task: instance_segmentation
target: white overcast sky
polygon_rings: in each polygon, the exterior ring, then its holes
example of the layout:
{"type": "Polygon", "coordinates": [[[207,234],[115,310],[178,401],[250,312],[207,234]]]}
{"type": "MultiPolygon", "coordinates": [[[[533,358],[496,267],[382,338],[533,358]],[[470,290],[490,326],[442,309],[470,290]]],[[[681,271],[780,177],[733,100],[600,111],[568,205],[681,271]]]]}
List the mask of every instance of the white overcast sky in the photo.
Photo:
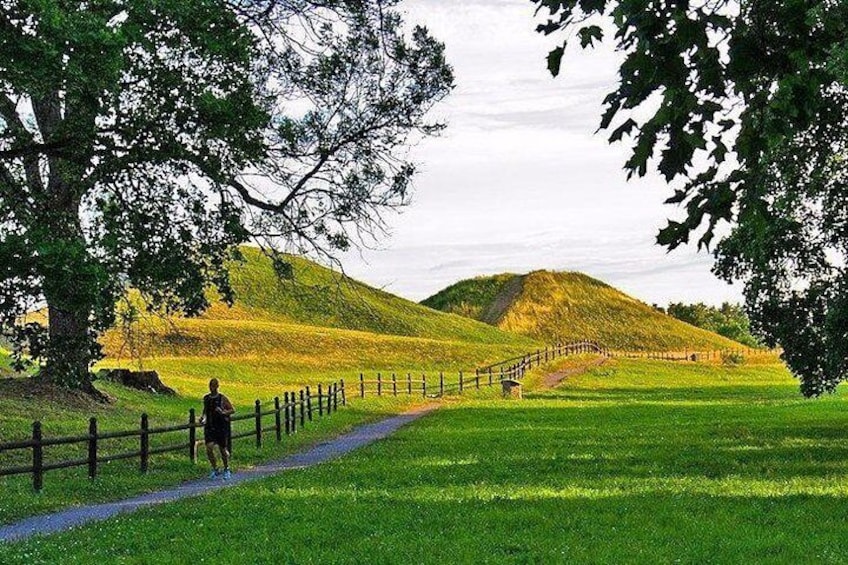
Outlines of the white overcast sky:
{"type": "Polygon", "coordinates": [[[740,290],[716,279],[711,273],[711,256],[688,248],[668,254],[653,241],[667,217],[679,217],[680,212],[661,203],[671,193],[658,176],[627,182],[622,167],[628,153],[626,146],[609,146],[602,134],[595,135],[604,95],[616,85],[616,54],[610,49],[592,53],[573,50],[565,59],[564,74],[555,80],[547,73],[545,59],[553,41],[534,32],[533,5],[527,0],[405,0],[402,5],[409,23],[425,24],[446,46],[448,59],[455,69],[457,88],[436,113],[450,125],[441,137],[425,141],[414,150],[413,159],[420,164],[413,204],[391,220],[392,234],[376,249],[344,257],[343,265],[348,275],[410,299],[420,300],[454,282],[477,275],[545,269],[583,271],[648,302],[697,301],[715,303],[740,300],[740,290]]]}

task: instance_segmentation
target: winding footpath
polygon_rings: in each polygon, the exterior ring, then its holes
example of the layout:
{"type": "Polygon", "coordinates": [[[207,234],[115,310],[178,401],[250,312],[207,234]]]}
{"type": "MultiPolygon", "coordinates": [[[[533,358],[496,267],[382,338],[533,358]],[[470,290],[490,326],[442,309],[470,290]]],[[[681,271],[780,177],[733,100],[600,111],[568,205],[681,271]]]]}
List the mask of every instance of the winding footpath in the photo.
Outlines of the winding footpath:
{"type": "Polygon", "coordinates": [[[391,435],[401,427],[437,409],[439,404],[429,404],[372,424],[364,425],[336,438],[316,445],[305,451],[290,455],[280,460],[270,462],[238,472],[228,481],[206,479],[187,482],[175,487],[142,495],[125,500],[71,508],[54,513],[32,517],[10,525],[0,526],[0,543],[19,541],[37,535],[53,534],[92,522],[105,520],[120,514],[130,513],[140,509],[213,492],[277,474],[289,470],[311,467],[339,457],[391,435]]]}
{"type": "Polygon", "coordinates": [[[583,365],[573,367],[546,375],[543,380],[543,386],[547,388],[554,388],[560,385],[566,378],[582,374],[588,371],[589,369],[603,365],[608,361],[608,357],[601,357],[583,365]]]}

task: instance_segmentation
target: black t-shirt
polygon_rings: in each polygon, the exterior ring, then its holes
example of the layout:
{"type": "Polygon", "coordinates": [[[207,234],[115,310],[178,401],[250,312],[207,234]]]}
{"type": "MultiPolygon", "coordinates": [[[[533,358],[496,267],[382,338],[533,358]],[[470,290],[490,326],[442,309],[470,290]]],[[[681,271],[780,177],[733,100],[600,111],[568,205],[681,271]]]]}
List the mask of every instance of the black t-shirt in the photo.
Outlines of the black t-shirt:
{"type": "Polygon", "coordinates": [[[229,417],[218,412],[217,408],[224,408],[223,402],[224,397],[221,393],[216,395],[208,394],[203,397],[204,407],[204,411],[206,415],[206,420],[205,427],[211,429],[217,429],[221,430],[225,429],[229,423],[229,417]]]}

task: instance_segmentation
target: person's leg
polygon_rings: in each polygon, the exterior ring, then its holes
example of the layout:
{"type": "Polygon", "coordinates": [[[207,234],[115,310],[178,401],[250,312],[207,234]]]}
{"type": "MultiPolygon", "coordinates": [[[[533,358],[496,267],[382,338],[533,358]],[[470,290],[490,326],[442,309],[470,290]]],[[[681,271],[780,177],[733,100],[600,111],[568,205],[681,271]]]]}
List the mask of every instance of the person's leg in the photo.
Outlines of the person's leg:
{"type": "Polygon", "coordinates": [[[216,459],[214,450],[215,446],[215,442],[209,441],[206,444],[207,457],[212,467],[213,471],[217,473],[218,469],[217,461],[216,459]]]}
{"type": "Polygon", "coordinates": [[[229,470],[229,453],[226,448],[226,444],[221,444],[219,445],[221,457],[224,470],[229,470]]]}

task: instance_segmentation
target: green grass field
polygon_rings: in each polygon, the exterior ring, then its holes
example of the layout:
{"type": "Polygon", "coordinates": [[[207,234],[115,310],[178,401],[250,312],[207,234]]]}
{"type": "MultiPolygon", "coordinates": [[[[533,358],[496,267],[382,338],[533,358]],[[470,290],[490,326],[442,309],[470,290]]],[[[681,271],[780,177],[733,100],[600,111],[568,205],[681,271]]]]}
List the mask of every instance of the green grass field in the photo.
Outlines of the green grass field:
{"type": "Polygon", "coordinates": [[[565,342],[586,339],[594,340],[611,349],[633,351],[665,351],[737,349],[742,345],[718,335],[676,320],[602,282],[580,273],[536,271],[525,275],[500,275],[476,278],[458,282],[422,302],[429,307],[462,315],[491,324],[505,331],[529,336],[545,343],[565,342]]]}
{"type": "Polygon", "coordinates": [[[848,447],[845,398],[838,396],[813,401],[801,399],[796,384],[779,363],[732,366],[617,360],[570,379],[556,390],[528,392],[524,401],[501,401],[491,392],[447,403],[443,408],[387,440],[320,467],[290,473],[220,493],[112,520],[77,531],[3,548],[8,563],[89,562],[100,559],[127,562],[188,562],[209,559],[244,562],[401,563],[489,562],[494,563],[634,562],[733,563],[841,563],[848,560],[848,541],[844,507],[848,501],[848,447]]]}
{"type": "MultiPolygon", "coordinates": [[[[127,367],[158,371],[162,380],[179,394],[176,398],[148,395],[101,381],[96,385],[116,400],[107,407],[56,391],[34,392],[18,387],[5,387],[0,395],[0,443],[29,438],[33,420],[41,420],[45,438],[85,434],[90,416],[97,416],[101,430],[110,431],[138,428],[141,412],[148,413],[152,427],[187,422],[189,407],[197,408],[211,377],[220,378],[223,392],[231,398],[240,412],[252,411],[255,399],[270,403],[275,396],[310,385],[345,380],[353,389],[361,371],[372,379],[377,372],[422,375],[453,374],[527,352],[540,344],[530,338],[508,333],[479,322],[433,310],[348,279],[311,262],[292,257],[295,281],[281,281],[274,275],[270,261],[254,249],[243,248],[247,260],[231,269],[238,300],[232,308],[217,302],[202,318],[166,320],[145,315],[133,326],[134,356],[124,333],[114,328],[101,339],[107,356],[96,368],[127,367]]],[[[47,472],[44,492],[33,497],[28,476],[0,478],[0,523],[8,523],[21,517],[74,504],[115,499],[204,475],[206,465],[191,465],[184,454],[156,455],[151,475],[139,476],[136,462],[116,462],[104,466],[101,480],[89,482],[84,468],[47,472]]],[[[299,448],[359,424],[409,407],[411,400],[384,400],[364,402],[282,444],[255,451],[247,439],[237,458],[238,464],[249,465],[299,448]]],[[[85,457],[84,446],[48,448],[45,462],[85,457]]],[[[1,454],[0,467],[30,464],[27,450],[1,454]]],[[[135,443],[112,441],[108,453],[137,450],[135,443]]],[[[0,378],[10,376],[8,353],[0,350],[0,378]]],[[[152,442],[178,443],[183,437],[154,436],[152,442]]]]}

